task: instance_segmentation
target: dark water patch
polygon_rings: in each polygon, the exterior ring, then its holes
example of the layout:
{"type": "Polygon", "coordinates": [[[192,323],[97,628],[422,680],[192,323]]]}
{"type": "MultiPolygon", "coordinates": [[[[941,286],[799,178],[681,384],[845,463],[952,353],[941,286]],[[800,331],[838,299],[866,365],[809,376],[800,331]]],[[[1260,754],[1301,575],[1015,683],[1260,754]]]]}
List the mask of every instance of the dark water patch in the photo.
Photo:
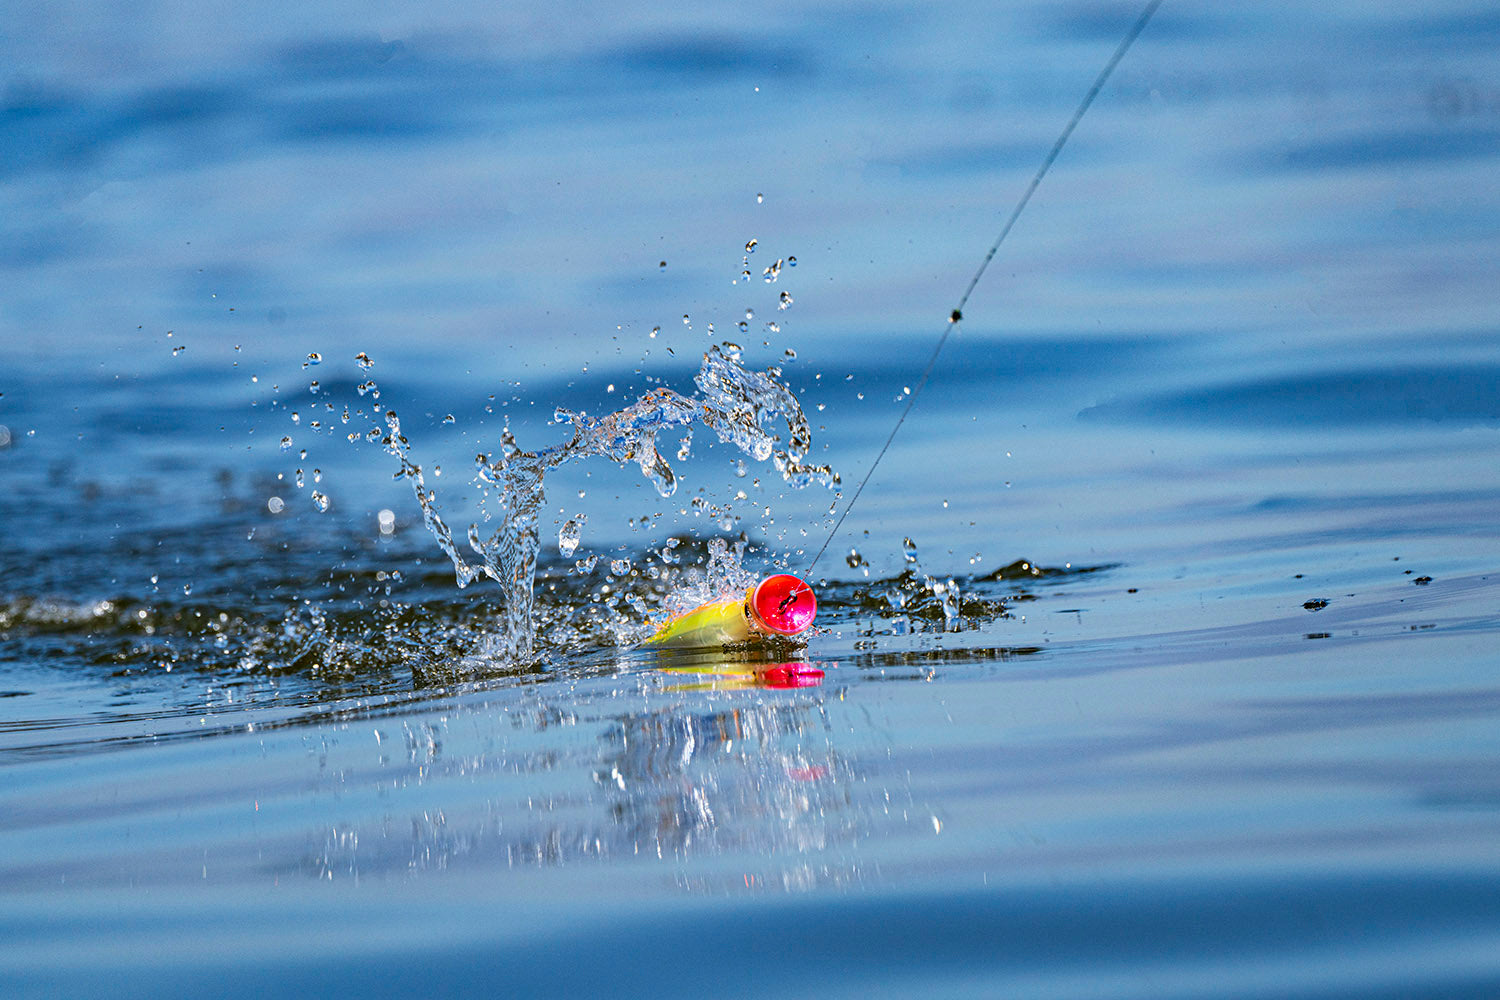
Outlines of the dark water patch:
{"type": "Polygon", "coordinates": [[[780,39],[769,38],[756,40],[732,36],[685,35],[637,44],[623,49],[609,59],[628,69],[690,80],[721,79],[753,74],[758,77],[780,78],[810,75],[816,63],[810,56],[780,39]]]}
{"type": "Polygon", "coordinates": [[[1476,365],[1459,368],[1423,367],[1337,372],[1269,378],[1243,383],[1228,383],[1177,393],[1100,404],[1079,412],[1083,421],[1181,421],[1192,424],[1291,427],[1312,431],[1327,427],[1356,427],[1431,422],[1462,426],[1500,424],[1500,365],[1476,365]]]}
{"type": "Polygon", "coordinates": [[[1330,170],[1370,170],[1385,167],[1412,166],[1487,158],[1500,152],[1500,130],[1450,127],[1441,129],[1422,128],[1319,139],[1294,146],[1269,149],[1256,154],[1256,160],[1270,169],[1290,168],[1299,171],[1330,170]]]}

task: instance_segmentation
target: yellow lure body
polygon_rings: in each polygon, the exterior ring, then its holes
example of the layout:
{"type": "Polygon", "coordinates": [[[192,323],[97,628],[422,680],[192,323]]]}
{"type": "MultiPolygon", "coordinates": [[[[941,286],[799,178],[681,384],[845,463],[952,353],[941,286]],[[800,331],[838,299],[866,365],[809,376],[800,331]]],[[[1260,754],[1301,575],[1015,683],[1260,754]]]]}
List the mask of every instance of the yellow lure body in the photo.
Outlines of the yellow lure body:
{"type": "Polygon", "coordinates": [[[752,590],[748,590],[743,597],[709,603],[674,617],[662,624],[655,633],[644,642],[648,645],[669,648],[696,648],[744,644],[764,635],[752,625],[748,603],[752,590]]]}

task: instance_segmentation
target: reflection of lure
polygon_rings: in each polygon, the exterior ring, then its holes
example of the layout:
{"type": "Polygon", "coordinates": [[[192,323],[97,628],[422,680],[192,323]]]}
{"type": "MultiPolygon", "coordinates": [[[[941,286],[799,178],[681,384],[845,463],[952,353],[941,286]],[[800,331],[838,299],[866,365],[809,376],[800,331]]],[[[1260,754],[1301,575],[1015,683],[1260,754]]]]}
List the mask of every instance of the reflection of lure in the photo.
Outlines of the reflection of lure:
{"type": "Polygon", "coordinates": [[[780,574],[766,578],[739,598],[711,602],[674,617],[661,625],[653,636],[646,640],[647,645],[672,648],[707,648],[751,643],[771,638],[796,636],[811,627],[816,615],[816,599],[810,586],[795,576],[780,574]]]}
{"type": "Polygon", "coordinates": [[[782,689],[794,689],[820,686],[824,677],[824,671],[801,661],[763,666],[737,668],[728,664],[709,666],[670,666],[661,668],[667,673],[687,677],[707,677],[707,680],[675,684],[668,690],[717,690],[751,688],[782,689]]]}

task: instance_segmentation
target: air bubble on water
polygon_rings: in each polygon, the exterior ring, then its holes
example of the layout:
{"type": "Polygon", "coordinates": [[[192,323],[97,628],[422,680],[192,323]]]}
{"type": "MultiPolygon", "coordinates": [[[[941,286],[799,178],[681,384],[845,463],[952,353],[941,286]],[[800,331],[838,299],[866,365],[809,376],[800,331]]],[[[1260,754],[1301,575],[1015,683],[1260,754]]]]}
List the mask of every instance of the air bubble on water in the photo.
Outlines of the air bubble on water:
{"type": "Polygon", "coordinates": [[[751,238],[745,245],[745,252],[748,254],[753,253],[758,243],[757,239],[751,238]]]}
{"type": "Polygon", "coordinates": [[[581,514],[576,517],[568,520],[560,528],[558,538],[559,551],[564,558],[571,557],[580,545],[582,525],[586,522],[586,515],[581,514]]]}
{"type": "Polygon", "coordinates": [[[361,351],[356,355],[355,359],[358,366],[361,370],[368,371],[373,367],[373,362],[366,352],[361,351]]]}
{"type": "Polygon", "coordinates": [[[903,541],[902,545],[905,562],[909,564],[914,564],[917,562],[918,552],[915,542],[907,536],[903,541]]]}
{"type": "Polygon", "coordinates": [[[281,451],[289,451],[293,444],[293,439],[289,436],[284,436],[280,442],[281,451]]]}
{"type": "Polygon", "coordinates": [[[326,495],[314,489],[311,494],[311,500],[320,512],[327,512],[330,505],[330,500],[326,495]]]}
{"type": "Polygon", "coordinates": [[[267,508],[271,514],[280,514],[285,506],[284,500],[278,496],[273,496],[267,499],[267,508]]]}

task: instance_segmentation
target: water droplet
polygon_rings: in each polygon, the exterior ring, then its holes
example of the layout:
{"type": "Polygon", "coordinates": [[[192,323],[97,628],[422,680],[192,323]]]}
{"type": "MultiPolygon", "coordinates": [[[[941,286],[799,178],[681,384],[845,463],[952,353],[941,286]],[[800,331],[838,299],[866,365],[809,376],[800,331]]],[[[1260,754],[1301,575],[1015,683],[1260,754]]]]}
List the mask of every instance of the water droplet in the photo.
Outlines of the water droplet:
{"type": "Polygon", "coordinates": [[[291,419],[294,424],[300,424],[300,415],[297,411],[293,411],[291,415],[291,419]]]}
{"type": "Polygon", "coordinates": [[[373,362],[366,352],[361,351],[354,357],[359,368],[366,371],[370,370],[373,366],[373,362]]]}
{"type": "Polygon", "coordinates": [[[184,584],[182,588],[184,595],[190,595],[192,591],[192,586],[191,582],[184,584]]]}
{"type": "Polygon", "coordinates": [[[303,488],[304,486],[303,470],[299,468],[295,472],[295,485],[299,488],[303,488]]]}
{"type": "Polygon", "coordinates": [[[312,352],[307,355],[307,360],[303,367],[303,368],[320,364],[322,360],[321,355],[317,352],[312,352]]]}
{"type": "Polygon", "coordinates": [[[771,283],[777,280],[784,263],[783,259],[777,259],[774,263],[764,269],[763,274],[764,282],[771,283]]]}
{"type": "Polygon", "coordinates": [[[395,527],[395,515],[393,511],[388,509],[381,509],[377,515],[377,519],[379,530],[382,535],[390,535],[394,533],[395,527]]]}
{"type": "Polygon", "coordinates": [[[313,471],[313,479],[314,483],[320,483],[322,478],[322,474],[320,469],[315,468],[313,471]]]}
{"type": "Polygon", "coordinates": [[[735,470],[736,477],[742,478],[747,475],[747,466],[743,460],[737,460],[735,470]]]}
{"type": "Polygon", "coordinates": [[[665,269],[667,265],[667,261],[661,260],[659,263],[659,269],[665,269]]]}
{"type": "Polygon", "coordinates": [[[566,521],[559,530],[558,542],[560,554],[564,557],[571,557],[580,545],[582,525],[586,520],[585,514],[566,521]]]}
{"type": "Polygon", "coordinates": [[[299,460],[305,460],[307,456],[307,452],[305,448],[299,451],[299,460]]]}
{"type": "Polygon", "coordinates": [[[172,348],[172,356],[176,357],[186,350],[186,345],[180,345],[172,348]]]}
{"type": "Polygon", "coordinates": [[[655,325],[650,332],[649,336],[651,339],[655,339],[660,331],[660,327],[655,325]]]}
{"type": "Polygon", "coordinates": [[[318,491],[314,490],[311,494],[311,500],[320,512],[325,512],[329,509],[330,501],[326,495],[318,491]]]}
{"type": "Polygon", "coordinates": [[[857,568],[864,564],[864,557],[855,549],[851,549],[846,557],[846,563],[851,568],[857,568]]]}
{"type": "Polygon", "coordinates": [[[764,197],[762,193],[757,193],[756,200],[758,204],[762,203],[764,197]]]}
{"type": "Polygon", "coordinates": [[[688,314],[684,314],[682,318],[684,325],[690,325],[690,318],[688,314]]]}
{"type": "Polygon", "coordinates": [[[783,290],[780,294],[779,298],[778,309],[784,310],[793,304],[793,298],[787,291],[783,290]]]}
{"type": "Polygon", "coordinates": [[[314,394],[318,393],[320,386],[319,380],[312,380],[309,384],[309,392],[314,394]]]}
{"type": "Polygon", "coordinates": [[[908,537],[903,539],[902,545],[905,562],[909,564],[913,564],[917,562],[918,554],[917,546],[911,538],[908,537]]]}
{"type": "Polygon", "coordinates": [[[272,496],[267,501],[267,507],[270,513],[275,514],[279,514],[285,508],[285,503],[283,499],[277,496],[272,496]]]}
{"type": "Polygon", "coordinates": [[[791,267],[795,267],[797,263],[797,258],[794,256],[789,256],[786,260],[787,266],[791,267]]]}
{"type": "Polygon", "coordinates": [[[611,560],[610,565],[610,569],[613,574],[617,576],[624,576],[631,570],[631,561],[627,558],[619,558],[611,560]]]}
{"type": "Polygon", "coordinates": [[[789,360],[795,360],[797,356],[795,350],[789,348],[784,351],[784,356],[789,360]]]}
{"type": "Polygon", "coordinates": [[[753,253],[758,244],[758,240],[752,237],[745,245],[745,252],[748,254],[753,253]]]}
{"type": "Polygon", "coordinates": [[[281,439],[280,446],[282,451],[286,451],[290,450],[293,444],[293,439],[289,436],[285,436],[281,439]]]}

